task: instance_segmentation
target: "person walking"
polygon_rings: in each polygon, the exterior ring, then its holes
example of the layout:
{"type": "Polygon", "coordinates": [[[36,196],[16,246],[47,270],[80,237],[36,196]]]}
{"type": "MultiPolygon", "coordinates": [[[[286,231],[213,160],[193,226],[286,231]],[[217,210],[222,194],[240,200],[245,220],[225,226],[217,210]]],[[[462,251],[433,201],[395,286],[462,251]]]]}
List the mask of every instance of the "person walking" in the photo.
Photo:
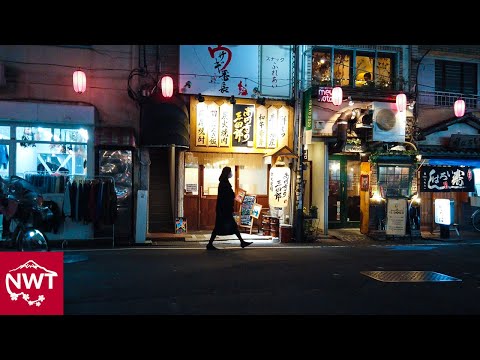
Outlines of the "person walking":
{"type": "Polygon", "coordinates": [[[209,242],[206,247],[207,250],[218,250],[212,243],[217,235],[228,235],[235,234],[240,241],[240,244],[242,248],[249,246],[252,242],[245,241],[241,236],[236,222],[233,216],[234,208],[234,199],[235,195],[229,180],[232,176],[231,168],[227,166],[223,168],[219,180],[216,208],[216,217],[215,226],[212,232],[209,242]]]}

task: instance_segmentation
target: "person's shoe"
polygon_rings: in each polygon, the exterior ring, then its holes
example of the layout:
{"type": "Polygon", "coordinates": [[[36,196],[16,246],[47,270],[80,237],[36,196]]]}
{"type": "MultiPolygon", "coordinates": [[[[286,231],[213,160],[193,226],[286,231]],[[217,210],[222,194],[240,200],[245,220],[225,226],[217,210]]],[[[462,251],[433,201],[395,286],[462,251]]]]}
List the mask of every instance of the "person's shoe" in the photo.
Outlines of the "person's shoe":
{"type": "Polygon", "coordinates": [[[207,244],[206,249],[209,250],[218,250],[218,248],[217,248],[212,244],[207,244]]]}
{"type": "Polygon", "coordinates": [[[244,248],[252,244],[252,242],[244,241],[242,242],[241,243],[241,247],[244,248]]]}

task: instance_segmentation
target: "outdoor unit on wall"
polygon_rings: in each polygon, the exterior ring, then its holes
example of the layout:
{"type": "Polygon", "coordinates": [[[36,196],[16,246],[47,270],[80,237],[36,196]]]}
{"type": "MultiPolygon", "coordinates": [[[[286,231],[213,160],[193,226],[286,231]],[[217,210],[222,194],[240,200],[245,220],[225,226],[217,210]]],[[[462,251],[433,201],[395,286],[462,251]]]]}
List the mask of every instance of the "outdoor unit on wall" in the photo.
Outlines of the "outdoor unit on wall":
{"type": "Polygon", "coordinates": [[[397,107],[395,103],[381,102],[372,102],[373,110],[373,141],[394,142],[405,142],[406,112],[398,112],[397,107]]]}

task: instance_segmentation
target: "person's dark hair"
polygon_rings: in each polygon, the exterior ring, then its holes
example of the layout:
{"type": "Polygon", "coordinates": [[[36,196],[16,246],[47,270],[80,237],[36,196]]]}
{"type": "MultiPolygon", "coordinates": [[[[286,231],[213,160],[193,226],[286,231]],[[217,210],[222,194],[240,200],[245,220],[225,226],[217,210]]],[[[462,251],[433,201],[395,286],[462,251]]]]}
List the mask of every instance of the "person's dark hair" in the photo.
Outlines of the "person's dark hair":
{"type": "Polygon", "coordinates": [[[222,169],[222,172],[219,178],[219,181],[223,181],[228,180],[229,175],[231,171],[231,168],[227,166],[222,169]]]}

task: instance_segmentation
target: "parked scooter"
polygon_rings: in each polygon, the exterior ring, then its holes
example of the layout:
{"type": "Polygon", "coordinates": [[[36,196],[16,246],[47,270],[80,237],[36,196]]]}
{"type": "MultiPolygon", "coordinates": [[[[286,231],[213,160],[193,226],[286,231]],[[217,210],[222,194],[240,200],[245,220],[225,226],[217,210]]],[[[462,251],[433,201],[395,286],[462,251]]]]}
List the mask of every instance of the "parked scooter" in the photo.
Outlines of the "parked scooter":
{"type": "Polygon", "coordinates": [[[6,235],[6,246],[20,251],[49,251],[48,239],[45,235],[39,228],[53,217],[52,211],[47,207],[43,206],[43,197],[39,190],[32,184],[23,178],[16,176],[12,176],[6,179],[0,178],[0,212],[5,218],[4,224],[8,224],[9,228],[3,230],[6,235]]]}

